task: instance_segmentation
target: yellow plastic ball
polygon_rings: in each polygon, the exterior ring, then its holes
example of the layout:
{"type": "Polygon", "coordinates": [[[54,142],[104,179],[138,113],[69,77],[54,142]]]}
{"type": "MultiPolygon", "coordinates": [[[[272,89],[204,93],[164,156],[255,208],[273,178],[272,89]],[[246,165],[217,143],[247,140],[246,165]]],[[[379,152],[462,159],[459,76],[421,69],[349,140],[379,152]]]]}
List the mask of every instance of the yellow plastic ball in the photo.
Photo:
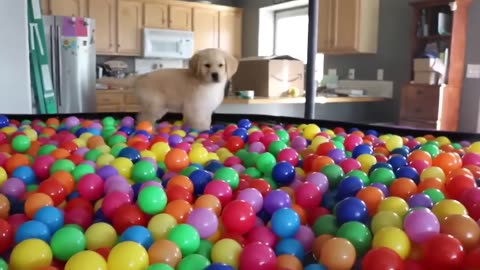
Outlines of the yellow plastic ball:
{"type": "Polygon", "coordinates": [[[451,199],[446,199],[438,202],[433,206],[432,211],[441,223],[446,218],[453,215],[468,215],[467,209],[466,209],[464,205],[459,202],[459,201],[451,199]]]}
{"type": "Polygon", "coordinates": [[[148,150],[144,150],[140,152],[141,157],[144,158],[151,158],[155,160],[156,160],[156,156],[155,153],[151,152],[153,151],[148,150]]]}
{"type": "Polygon", "coordinates": [[[480,142],[475,142],[473,143],[467,148],[468,152],[476,153],[480,153],[480,142]]]}
{"type": "Polygon", "coordinates": [[[43,268],[51,265],[53,257],[52,252],[49,245],[45,241],[38,239],[27,239],[14,246],[10,258],[10,269],[17,270],[29,270],[43,268]]]}
{"type": "Polygon", "coordinates": [[[221,156],[223,154],[231,154],[231,152],[226,148],[222,147],[220,148],[216,151],[216,152],[217,155],[221,156]]]}
{"type": "Polygon", "coordinates": [[[361,154],[361,155],[357,157],[357,161],[361,164],[361,168],[364,172],[368,173],[372,166],[376,164],[377,162],[377,158],[376,160],[375,156],[368,154],[361,154]]]}
{"type": "Polygon", "coordinates": [[[322,136],[318,136],[314,138],[313,139],[310,145],[311,150],[316,151],[319,145],[323,143],[328,142],[328,139],[326,137],[322,136]]]}
{"type": "Polygon", "coordinates": [[[209,152],[203,147],[195,147],[197,148],[192,148],[188,155],[191,162],[191,163],[195,163],[199,164],[204,165],[206,164],[208,160],[208,156],[209,152]]]}
{"type": "Polygon", "coordinates": [[[175,134],[181,136],[182,138],[186,136],[186,132],[183,130],[176,130],[172,132],[171,131],[171,135],[175,134]]]}
{"type": "Polygon", "coordinates": [[[220,155],[218,153],[219,160],[223,163],[230,157],[235,156],[231,153],[227,153],[220,155]]]}
{"type": "Polygon", "coordinates": [[[72,256],[67,262],[64,269],[67,270],[83,270],[88,269],[103,270],[107,270],[107,263],[101,255],[96,252],[89,250],[85,250],[87,251],[82,251],[72,256]]]}
{"type": "Polygon", "coordinates": [[[451,144],[451,143],[450,139],[444,136],[440,136],[436,138],[436,140],[440,145],[441,146],[447,145],[451,144]]]}
{"type": "Polygon", "coordinates": [[[309,140],[313,140],[313,139],[321,130],[319,126],[315,124],[308,124],[303,130],[303,134],[305,138],[309,140]]]}
{"type": "Polygon", "coordinates": [[[378,211],[389,211],[393,212],[397,214],[403,219],[409,208],[408,203],[403,199],[399,197],[393,196],[385,198],[381,201],[378,207],[378,211]]]}
{"type": "Polygon", "coordinates": [[[164,161],[166,155],[170,150],[171,149],[168,143],[164,142],[158,142],[154,144],[153,144],[150,150],[151,151],[155,154],[157,162],[158,161],[164,161]]]}
{"type": "Polygon", "coordinates": [[[105,145],[96,146],[98,147],[94,148],[102,152],[103,153],[110,153],[111,149],[109,146],[104,144],[105,145]]]}
{"type": "Polygon", "coordinates": [[[2,186],[4,182],[8,179],[8,175],[6,171],[3,167],[0,167],[0,187],[2,186]]]}
{"type": "Polygon", "coordinates": [[[191,147],[193,148],[191,149],[200,148],[204,148],[203,144],[201,143],[203,140],[204,139],[200,140],[199,140],[193,143],[192,143],[191,147]]]}
{"type": "Polygon", "coordinates": [[[86,133],[82,133],[79,137],[81,139],[85,141],[89,141],[87,140],[93,136],[95,135],[89,132],[84,132],[86,133]]]}
{"type": "Polygon", "coordinates": [[[296,175],[301,177],[305,177],[305,172],[302,168],[298,167],[295,167],[295,169],[296,175]]]}
{"type": "Polygon", "coordinates": [[[414,139],[419,142],[419,143],[423,145],[424,144],[428,142],[428,140],[426,138],[422,137],[418,137],[414,139]]]}
{"type": "Polygon", "coordinates": [[[307,126],[307,124],[300,124],[298,127],[299,130],[303,131],[307,126]]]}
{"type": "Polygon", "coordinates": [[[115,168],[116,168],[120,175],[121,175],[128,179],[130,178],[133,165],[133,163],[130,159],[122,157],[120,157],[113,160],[110,165],[111,165],[115,168]]]}
{"type": "Polygon", "coordinates": [[[208,159],[208,161],[215,160],[220,160],[220,159],[217,154],[209,152],[207,157],[208,159]]]}
{"type": "Polygon", "coordinates": [[[397,135],[393,135],[388,139],[386,141],[386,147],[389,151],[393,151],[394,149],[401,148],[403,145],[403,141],[402,137],[401,137],[397,135]]]}
{"type": "Polygon", "coordinates": [[[166,213],[161,213],[152,217],[149,222],[147,227],[150,231],[152,234],[154,239],[157,240],[162,239],[166,239],[166,238],[168,234],[177,224],[177,223],[176,219],[172,216],[166,213]]]}
{"type": "Polygon", "coordinates": [[[103,198],[102,198],[98,200],[97,200],[94,205],[94,211],[96,212],[101,209],[103,202],[103,198]]]}
{"type": "Polygon", "coordinates": [[[100,248],[106,247],[110,248],[114,246],[117,240],[117,234],[115,229],[110,224],[102,222],[98,222],[100,223],[95,223],[88,227],[85,233],[86,240],[87,244],[87,250],[96,250],[100,248]]]}
{"type": "Polygon", "coordinates": [[[396,227],[385,227],[376,233],[373,238],[372,247],[375,248],[384,247],[389,248],[396,252],[402,259],[406,259],[410,253],[411,247],[411,243],[408,237],[405,232],[400,229],[396,227]]]}
{"type": "Polygon", "coordinates": [[[422,171],[422,172],[420,175],[420,180],[423,181],[426,179],[431,178],[437,178],[441,180],[444,184],[446,177],[444,171],[439,167],[435,166],[431,166],[422,171]]]}
{"type": "Polygon", "coordinates": [[[222,263],[227,264],[234,267],[234,268],[238,268],[240,255],[242,251],[241,245],[236,241],[228,238],[224,238],[216,242],[213,246],[211,252],[211,256],[212,262],[217,263],[222,263]]]}
{"type": "Polygon", "coordinates": [[[175,121],[173,125],[178,126],[182,126],[183,125],[183,121],[179,120],[175,121]]]}
{"type": "Polygon", "coordinates": [[[86,141],[83,140],[79,138],[74,139],[72,141],[80,148],[86,147],[86,141]]]}
{"type": "Polygon", "coordinates": [[[147,250],[143,246],[138,243],[131,241],[125,241],[118,244],[114,246],[109,254],[107,262],[108,269],[142,270],[146,269],[149,265],[149,258],[147,250]]]}
{"type": "Polygon", "coordinates": [[[386,142],[391,136],[392,135],[386,134],[379,136],[379,139],[382,141],[386,142]]]}
{"type": "Polygon", "coordinates": [[[25,130],[24,131],[25,135],[32,141],[36,141],[38,139],[38,135],[36,131],[32,129],[27,129],[25,130]]]}
{"type": "Polygon", "coordinates": [[[8,126],[6,127],[4,127],[0,129],[0,132],[3,132],[7,134],[7,135],[11,135],[18,130],[16,127],[8,126]]]}
{"type": "Polygon", "coordinates": [[[403,228],[403,222],[401,217],[396,213],[392,211],[380,211],[375,214],[372,218],[371,223],[371,229],[373,234],[375,234],[383,228],[388,227],[395,227],[401,229],[403,228]]]}
{"type": "Polygon", "coordinates": [[[111,162],[116,158],[112,155],[107,153],[100,155],[96,161],[96,164],[100,167],[102,167],[111,164],[111,162]]]}

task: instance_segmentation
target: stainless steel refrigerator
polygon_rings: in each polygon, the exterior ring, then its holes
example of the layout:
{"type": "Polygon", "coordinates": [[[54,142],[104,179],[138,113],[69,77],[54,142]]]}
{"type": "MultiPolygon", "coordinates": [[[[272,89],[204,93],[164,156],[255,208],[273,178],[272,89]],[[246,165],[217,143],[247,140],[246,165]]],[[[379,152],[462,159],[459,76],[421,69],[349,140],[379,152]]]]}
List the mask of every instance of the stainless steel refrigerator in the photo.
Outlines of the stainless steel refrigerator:
{"type": "Polygon", "coordinates": [[[52,76],[53,87],[56,92],[58,111],[60,113],[73,113],[96,112],[96,69],[95,24],[95,20],[90,18],[76,17],[52,16],[44,16],[45,31],[50,59],[49,63],[52,76]]]}

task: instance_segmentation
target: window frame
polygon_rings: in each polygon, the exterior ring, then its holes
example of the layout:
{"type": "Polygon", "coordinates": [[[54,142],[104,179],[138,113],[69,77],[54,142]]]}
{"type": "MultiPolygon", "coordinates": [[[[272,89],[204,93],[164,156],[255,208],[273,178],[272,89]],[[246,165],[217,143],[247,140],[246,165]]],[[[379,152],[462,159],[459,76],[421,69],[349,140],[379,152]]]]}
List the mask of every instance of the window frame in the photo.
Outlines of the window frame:
{"type": "Polygon", "coordinates": [[[277,22],[279,19],[297,16],[300,15],[307,15],[308,17],[308,5],[301,5],[303,6],[299,6],[292,8],[277,10],[276,9],[273,13],[273,25],[274,29],[273,38],[273,54],[276,55],[277,43],[277,38],[278,34],[277,33],[278,29],[277,26],[277,22]]]}

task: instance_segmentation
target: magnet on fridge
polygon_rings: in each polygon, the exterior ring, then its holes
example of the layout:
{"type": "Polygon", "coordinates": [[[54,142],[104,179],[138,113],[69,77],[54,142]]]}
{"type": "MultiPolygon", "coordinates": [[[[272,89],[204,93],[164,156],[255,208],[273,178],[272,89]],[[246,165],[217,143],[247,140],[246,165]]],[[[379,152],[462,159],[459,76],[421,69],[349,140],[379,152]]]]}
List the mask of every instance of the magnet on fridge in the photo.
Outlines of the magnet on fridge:
{"type": "Polygon", "coordinates": [[[87,25],[84,20],[83,18],[77,18],[75,22],[76,36],[79,37],[86,37],[87,35],[87,25]]]}

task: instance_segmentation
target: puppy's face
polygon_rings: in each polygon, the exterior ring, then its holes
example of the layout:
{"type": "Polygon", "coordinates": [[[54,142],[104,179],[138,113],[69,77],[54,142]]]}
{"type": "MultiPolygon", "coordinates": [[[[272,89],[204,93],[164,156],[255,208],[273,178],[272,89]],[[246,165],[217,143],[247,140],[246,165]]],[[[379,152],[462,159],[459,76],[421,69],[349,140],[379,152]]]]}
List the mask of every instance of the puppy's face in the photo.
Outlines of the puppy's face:
{"type": "Polygon", "coordinates": [[[233,76],[236,71],[238,66],[238,62],[235,58],[224,52],[218,49],[206,49],[196,53],[192,58],[189,65],[191,69],[197,78],[205,82],[210,83],[224,83],[233,76]]]}

